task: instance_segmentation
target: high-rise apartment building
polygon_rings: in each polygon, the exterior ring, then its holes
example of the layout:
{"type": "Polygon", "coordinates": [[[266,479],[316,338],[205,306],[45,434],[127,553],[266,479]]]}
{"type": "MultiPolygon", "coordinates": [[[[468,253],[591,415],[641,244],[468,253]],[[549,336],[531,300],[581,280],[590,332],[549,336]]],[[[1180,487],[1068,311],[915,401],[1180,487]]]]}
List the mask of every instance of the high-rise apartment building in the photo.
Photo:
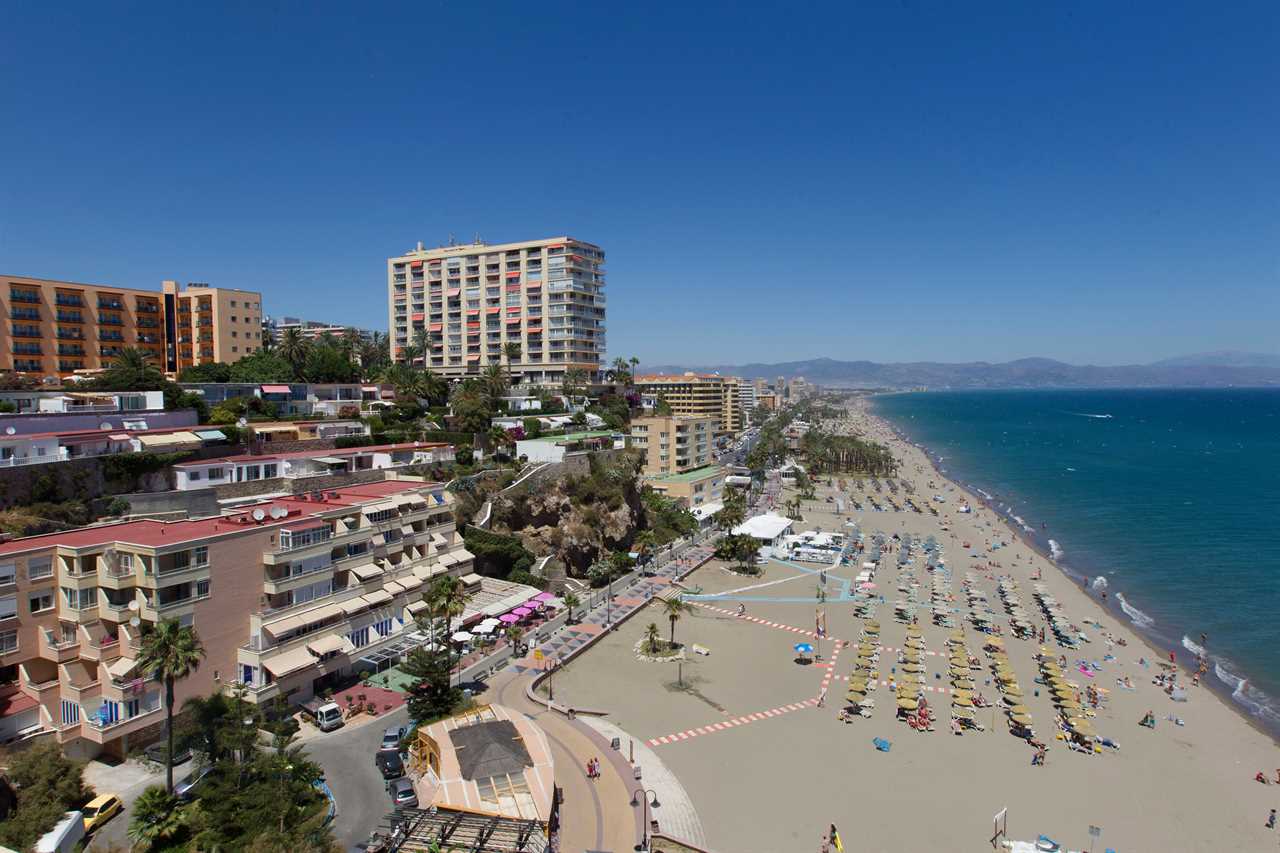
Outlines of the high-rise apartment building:
{"type": "Polygon", "coordinates": [[[578,368],[597,379],[606,348],[604,252],[598,247],[566,236],[493,245],[481,242],[427,249],[421,245],[404,255],[388,259],[389,322],[392,360],[403,361],[408,347],[413,360],[444,376],[454,378],[477,374],[488,364],[509,364],[512,373],[530,383],[559,384],[567,370],[578,368]],[[509,344],[517,345],[520,353],[513,358],[506,353],[509,344]]]}
{"type": "Polygon", "coordinates": [[[636,418],[631,421],[630,444],[645,454],[643,472],[645,485],[693,510],[705,508],[712,512],[723,498],[724,471],[715,460],[714,437],[720,426],[720,419],[713,415],[702,416],[654,415],[636,418]]]}
{"type": "Polygon", "coordinates": [[[238,684],[247,700],[259,704],[282,696],[298,702],[333,684],[336,679],[369,667],[363,659],[411,641],[426,586],[437,575],[470,573],[473,560],[455,530],[453,497],[438,484],[389,480],[302,495],[273,498],[218,517],[175,521],[139,520],[31,537],[0,544],[0,671],[11,709],[20,706],[18,721],[9,712],[0,723],[4,736],[47,731],[73,756],[88,757],[104,752],[123,758],[134,744],[155,738],[164,719],[162,686],[138,669],[141,640],[146,627],[171,618],[195,627],[206,651],[200,669],[177,684],[176,702],[238,684]]]}
{"type": "Polygon", "coordinates": [[[632,419],[631,427],[631,445],[645,452],[644,474],[649,475],[680,473],[707,465],[714,461],[713,437],[721,425],[717,416],[669,416],[651,415],[632,419]]]}
{"type": "Polygon", "coordinates": [[[0,324],[0,370],[11,370],[38,378],[67,376],[76,372],[105,368],[124,348],[137,348],[152,354],[155,364],[171,375],[189,366],[209,362],[233,362],[261,347],[261,297],[259,293],[190,283],[182,290],[176,281],[163,281],[161,291],[144,290],[13,276],[0,276],[0,308],[8,321],[0,324]]]}
{"type": "Polygon", "coordinates": [[[739,395],[739,380],[735,377],[687,372],[683,374],[649,374],[635,377],[634,384],[647,404],[653,404],[660,399],[670,406],[673,414],[689,416],[713,416],[718,420],[717,435],[731,434],[741,430],[743,421],[739,395]]]}

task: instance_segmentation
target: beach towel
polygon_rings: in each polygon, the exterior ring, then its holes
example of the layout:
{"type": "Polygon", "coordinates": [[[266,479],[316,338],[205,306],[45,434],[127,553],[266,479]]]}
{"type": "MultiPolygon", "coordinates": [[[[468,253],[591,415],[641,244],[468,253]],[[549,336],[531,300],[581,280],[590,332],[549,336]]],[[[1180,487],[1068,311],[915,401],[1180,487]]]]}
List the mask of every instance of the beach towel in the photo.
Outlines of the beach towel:
{"type": "Polygon", "coordinates": [[[873,738],[873,743],[878,751],[889,752],[891,747],[891,743],[883,738],[873,738]]]}

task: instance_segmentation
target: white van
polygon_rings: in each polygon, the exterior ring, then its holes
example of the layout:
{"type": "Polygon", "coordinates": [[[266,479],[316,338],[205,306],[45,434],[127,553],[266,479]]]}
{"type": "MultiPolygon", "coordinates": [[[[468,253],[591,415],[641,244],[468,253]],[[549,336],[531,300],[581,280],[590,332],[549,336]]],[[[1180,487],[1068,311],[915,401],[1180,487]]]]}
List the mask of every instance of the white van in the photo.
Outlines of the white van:
{"type": "Polygon", "coordinates": [[[65,813],[64,819],[60,821],[47,833],[38,840],[34,848],[37,853],[72,853],[76,847],[85,837],[83,814],[79,811],[71,811],[65,813]]]}

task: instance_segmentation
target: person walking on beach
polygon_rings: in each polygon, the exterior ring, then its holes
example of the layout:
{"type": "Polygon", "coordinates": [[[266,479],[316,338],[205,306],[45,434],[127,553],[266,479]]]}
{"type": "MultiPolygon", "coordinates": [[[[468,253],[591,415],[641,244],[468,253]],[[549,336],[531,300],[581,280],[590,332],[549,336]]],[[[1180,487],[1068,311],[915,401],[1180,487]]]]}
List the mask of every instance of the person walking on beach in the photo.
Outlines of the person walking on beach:
{"type": "Polygon", "coordinates": [[[1270,829],[1274,829],[1276,824],[1277,815],[1276,808],[1271,808],[1266,824],[1266,828],[1270,829]]]}

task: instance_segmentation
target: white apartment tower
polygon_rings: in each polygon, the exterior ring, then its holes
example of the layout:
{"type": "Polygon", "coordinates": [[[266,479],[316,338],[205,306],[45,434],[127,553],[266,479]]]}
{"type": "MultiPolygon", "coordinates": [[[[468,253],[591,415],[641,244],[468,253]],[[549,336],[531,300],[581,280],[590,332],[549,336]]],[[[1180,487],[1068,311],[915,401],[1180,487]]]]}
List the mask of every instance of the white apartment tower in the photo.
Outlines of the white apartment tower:
{"type": "Polygon", "coordinates": [[[403,256],[388,258],[389,323],[393,361],[410,359],[449,379],[478,374],[485,366],[498,363],[508,366],[513,376],[534,384],[558,385],[569,369],[581,368],[595,381],[606,349],[604,253],[598,246],[568,236],[493,245],[480,242],[427,249],[421,244],[403,256]],[[509,354],[508,344],[518,344],[518,355],[509,354]]]}

